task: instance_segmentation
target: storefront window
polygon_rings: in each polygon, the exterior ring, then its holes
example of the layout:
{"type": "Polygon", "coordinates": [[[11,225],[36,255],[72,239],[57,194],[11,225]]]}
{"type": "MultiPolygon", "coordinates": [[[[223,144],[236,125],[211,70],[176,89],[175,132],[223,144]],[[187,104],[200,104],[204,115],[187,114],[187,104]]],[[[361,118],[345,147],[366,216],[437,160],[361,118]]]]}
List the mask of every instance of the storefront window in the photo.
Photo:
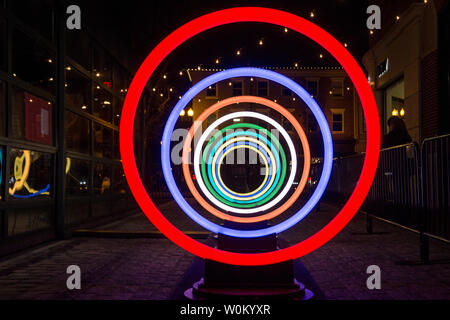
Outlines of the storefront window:
{"type": "Polygon", "coordinates": [[[123,100],[116,98],[114,98],[114,106],[113,121],[114,125],[119,126],[120,124],[120,120],[123,104],[123,100]]]}
{"type": "Polygon", "coordinates": [[[97,85],[94,85],[93,114],[101,119],[106,121],[111,122],[112,118],[112,95],[97,85]]]}
{"type": "Polygon", "coordinates": [[[125,96],[129,85],[130,83],[130,78],[128,74],[124,69],[119,66],[116,66],[116,68],[114,72],[114,86],[119,93],[123,96],[125,96]]]}
{"type": "Polygon", "coordinates": [[[6,71],[6,54],[7,50],[6,43],[6,25],[4,21],[0,19],[0,70],[2,70],[6,71]]]}
{"type": "Polygon", "coordinates": [[[10,166],[10,170],[8,179],[9,185],[8,191],[9,193],[9,197],[13,199],[31,199],[44,196],[51,196],[51,172],[51,162],[52,156],[49,154],[41,153],[29,150],[12,149],[9,156],[10,166]]]}
{"type": "Polygon", "coordinates": [[[94,165],[94,193],[98,195],[102,195],[107,194],[110,192],[111,186],[111,169],[104,164],[98,163],[94,165]]]}
{"type": "Polygon", "coordinates": [[[112,67],[113,65],[111,60],[106,53],[98,49],[94,49],[94,55],[92,72],[94,76],[102,83],[109,88],[113,88],[112,77],[112,67]]]}
{"type": "Polygon", "coordinates": [[[98,157],[106,157],[110,158],[112,155],[112,130],[101,125],[95,123],[94,149],[94,155],[98,157]]]}
{"type": "Polygon", "coordinates": [[[29,37],[17,30],[14,30],[13,36],[12,57],[12,69],[13,75],[51,93],[55,93],[55,58],[52,52],[39,44],[36,40],[29,37]]]}
{"type": "Polygon", "coordinates": [[[403,79],[398,81],[386,88],[385,95],[385,132],[388,133],[389,129],[387,125],[387,120],[392,116],[397,116],[403,118],[406,113],[406,108],[404,100],[405,98],[404,87],[404,83],[403,79]]]}
{"type": "Polygon", "coordinates": [[[52,212],[50,207],[46,207],[42,208],[36,208],[24,209],[10,210],[8,213],[8,236],[12,236],[34,231],[50,228],[52,224],[52,212]]]}
{"type": "Polygon", "coordinates": [[[82,160],[68,158],[66,164],[69,163],[66,166],[66,194],[70,196],[89,195],[91,186],[90,179],[90,162],[82,160]]]}
{"type": "Polygon", "coordinates": [[[117,159],[121,159],[120,150],[119,136],[119,132],[115,131],[114,132],[114,158],[117,159]]]}
{"type": "Polygon", "coordinates": [[[79,30],[70,30],[70,32],[66,32],[66,52],[68,56],[76,62],[87,70],[90,70],[90,54],[91,50],[90,46],[90,42],[86,34],[79,30]]]}
{"type": "Polygon", "coordinates": [[[4,169],[3,167],[4,161],[3,159],[4,155],[4,151],[3,147],[0,147],[0,201],[2,198],[2,194],[3,176],[4,169]]]}
{"type": "Polygon", "coordinates": [[[50,5],[47,5],[41,1],[39,5],[36,5],[36,0],[14,0],[10,1],[13,14],[17,17],[23,22],[31,27],[52,42],[54,39],[54,13],[50,5]]]}
{"type": "Polygon", "coordinates": [[[90,154],[90,121],[87,119],[77,115],[71,112],[67,112],[66,115],[65,136],[66,140],[66,145],[67,149],[73,151],[81,153],[90,154]]]}
{"type": "Polygon", "coordinates": [[[50,102],[37,97],[16,87],[13,87],[12,94],[11,123],[11,137],[50,145],[53,143],[52,124],[53,104],[50,102]]]}
{"type": "Polygon", "coordinates": [[[80,110],[84,111],[89,112],[90,88],[91,88],[89,79],[85,77],[78,71],[71,66],[66,66],[66,86],[65,90],[66,98],[66,103],[71,106],[80,110]]]}

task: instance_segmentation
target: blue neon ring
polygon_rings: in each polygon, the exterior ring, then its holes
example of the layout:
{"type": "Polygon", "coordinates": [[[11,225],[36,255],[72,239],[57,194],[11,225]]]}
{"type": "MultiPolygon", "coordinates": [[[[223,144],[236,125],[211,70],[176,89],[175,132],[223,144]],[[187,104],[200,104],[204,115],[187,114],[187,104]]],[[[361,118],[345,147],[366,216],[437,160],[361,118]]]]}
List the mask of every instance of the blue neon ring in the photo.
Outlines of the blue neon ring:
{"type": "Polygon", "coordinates": [[[297,83],[285,76],[270,70],[255,68],[244,67],[225,70],[211,75],[203,79],[189,89],[177,103],[169,116],[164,129],[161,146],[161,158],[163,174],[165,178],[168,188],[174,199],[183,211],[192,219],[200,225],[211,232],[224,234],[229,236],[246,238],[261,237],[276,233],[280,233],[293,226],[307,216],[319,201],[325,190],[330,177],[332,168],[333,152],[332,136],[326,119],[320,107],[307,91],[297,83]],[[204,89],[213,84],[233,77],[253,77],[264,78],[280,84],[286,87],[299,96],[307,105],[316,118],[320,128],[324,143],[324,157],[322,174],[315,190],[310,198],[302,208],[289,218],[279,224],[265,228],[256,230],[240,230],[228,228],[214,223],[208,220],[195,211],[184,198],[177,186],[171,169],[170,147],[172,134],[180,113],[191,100],[204,89]]]}
{"type": "MultiPolygon", "coordinates": [[[[217,149],[227,137],[231,138],[236,136],[243,135],[248,135],[259,138],[264,142],[269,145],[273,152],[277,163],[277,168],[281,168],[281,161],[278,152],[271,142],[264,137],[250,131],[244,131],[240,132],[235,132],[228,135],[224,137],[220,140],[219,139],[214,143],[216,143],[210,152],[207,163],[208,167],[208,175],[211,175],[210,171],[210,167],[212,158],[211,154],[215,153],[217,149]]],[[[280,178],[280,170],[277,170],[275,179],[272,186],[267,192],[256,199],[248,201],[242,202],[238,200],[227,198],[235,201],[232,202],[241,203],[253,203],[262,200],[268,196],[273,190],[276,186],[280,178]]],[[[256,195],[262,191],[262,189],[257,192],[249,196],[256,195]]],[[[234,196],[239,197],[244,197],[234,194],[234,196]]]]}
{"type": "MultiPolygon", "coordinates": [[[[225,153],[231,148],[237,145],[249,145],[254,147],[261,151],[266,159],[269,167],[269,171],[268,175],[271,176],[273,173],[273,169],[271,161],[269,156],[265,150],[258,145],[254,143],[247,141],[238,141],[240,142],[235,142],[228,146],[219,154],[218,159],[215,165],[216,171],[216,176],[217,180],[221,187],[225,189],[219,178],[218,172],[218,168],[219,162],[225,153]]],[[[211,184],[217,192],[221,194],[221,196],[233,202],[240,201],[237,203],[250,203],[259,201],[261,196],[255,199],[247,200],[246,201],[233,199],[229,197],[219,190],[215,184],[211,184]]],[[[240,195],[235,196],[244,199],[261,193],[264,188],[269,184],[270,180],[268,178],[262,188],[255,193],[251,195],[244,196],[240,195]]],[[[210,182],[212,183],[212,176],[211,163],[208,166],[208,174],[210,182]]]]}

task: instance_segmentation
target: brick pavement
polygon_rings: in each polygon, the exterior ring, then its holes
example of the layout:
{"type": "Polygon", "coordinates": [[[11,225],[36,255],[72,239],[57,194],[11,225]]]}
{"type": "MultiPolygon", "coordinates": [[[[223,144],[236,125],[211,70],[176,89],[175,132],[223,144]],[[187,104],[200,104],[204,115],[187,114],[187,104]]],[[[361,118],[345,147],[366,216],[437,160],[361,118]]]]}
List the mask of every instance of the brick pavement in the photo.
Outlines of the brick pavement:
{"type": "MultiPolygon", "coordinates": [[[[193,261],[194,257],[165,239],[110,239],[104,238],[76,237],[68,240],[58,241],[0,260],[0,299],[167,299],[171,297],[179,282],[193,261]],[[66,290],[66,267],[72,264],[79,265],[82,271],[82,290],[66,290]]],[[[396,265],[397,260],[418,260],[418,235],[381,222],[375,222],[374,230],[378,233],[371,235],[365,234],[365,217],[359,213],[340,234],[327,244],[301,259],[304,265],[325,294],[330,299],[450,299],[450,263],[413,266],[396,265]],[[367,290],[365,269],[371,264],[379,265],[382,273],[382,290],[367,290]]],[[[293,241],[301,234],[308,234],[330,220],[336,214],[336,208],[322,204],[322,211],[316,212],[284,235],[288,241],[293,241]]],[[[155,230],[143,215],[139,214],[122,221],[101,228],[125,231],[142,230],[155,230]]],[[[184,230],[198,231],[202,229],[184,217],[173,202],[160,206],[162,210],[184,230]]],[[[431,245],[432,260],[450,259],[450,246],[432,240],[431,245]]]]}

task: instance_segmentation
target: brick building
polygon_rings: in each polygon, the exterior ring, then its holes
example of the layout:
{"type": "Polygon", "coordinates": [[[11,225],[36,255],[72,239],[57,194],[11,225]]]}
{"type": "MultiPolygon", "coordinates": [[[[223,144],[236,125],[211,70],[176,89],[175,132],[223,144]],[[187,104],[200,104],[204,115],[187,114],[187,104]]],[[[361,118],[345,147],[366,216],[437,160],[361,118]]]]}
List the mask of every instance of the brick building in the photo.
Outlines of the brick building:
{"type": "MultiPolygon", "coordinates": [[[[354,127],[355,121],[354,116],[359,113],[354,111],[359,105],[357,96],[351,81],[343,69],[336,67],[320,67],[276,68],[266,67],[266,68],[282,74],[294,80],[306,89],[316,100],[321,107],[328,122],[333,138],[335,155],[340,156],[353,153],[356,139],[358,139],[358,132],[354,127]]],[[[243,95],[251,95],[264,97],[278,103],[293,113],[307,134],[313,157],[321,157],[322,151],[322,140],[319,128],[312,114],[304,102],[292,92],[279,84],[264,79],[245,77],[241,78],[235,78],[220,82],[201,92],[192,102],[192,108],[194,112],[193,118],[201,114],[204,110],[218,101],[234,96],[243,95]]],[[[189,80],[194,84],[206,77],[221,70],[217,69],[200,69],[188,69],[189,80]]],[[[237,105],[231,110],[236,111],[249,108],[259,112],[263,112],[277,120],[280,116],[273,112],[260,106],[247,106],[237,105]]],[[[222,114],[216,114],[216,118],[222,114]]]]}

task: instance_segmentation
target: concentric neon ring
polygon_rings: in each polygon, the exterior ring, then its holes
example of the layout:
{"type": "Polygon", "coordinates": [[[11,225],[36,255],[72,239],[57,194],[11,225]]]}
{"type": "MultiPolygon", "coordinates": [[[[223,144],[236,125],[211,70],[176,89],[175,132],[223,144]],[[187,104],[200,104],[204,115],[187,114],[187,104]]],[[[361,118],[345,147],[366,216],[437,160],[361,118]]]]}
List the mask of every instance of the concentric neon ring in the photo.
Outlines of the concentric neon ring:
{"type": "MultiPolygon", "coordinates": [[[[249,203],[258,202],[258,205],[264,204],[272,198],[278,191],[281,187],[285,177],[286,171],[286,157],[283,148],[276,137],[264,128],[254,124],[246,123],[236,124],[224,128],[214,135],[206,146],[203,152],[201,167],[203,177],[206,177],[206,170],[205,165],[208,151],[214,143],[218,141],[218,144],[222,143],[227,137],[231,138],[235,136],[247,135],[259,138],[273,149],[275,148],[270,141],[263,136],[253,132],[248,131],[240,132],[234,132],[221,139],[217,138],[223,133],[230,129],[241,128],[248,128],[260,130],[264,134],[271,140],[272,140],[277,147],[281,156],[281,165],[277,165],[281,168],[281,179],[280,176],[280,171],[277,170],[275,178],[274,186],[272,186],[266,194],[262,195],[259,201],[248,201],[249,203]]],[[[215,192],[211,185],[209,184],[208,179],[203,179],[208,189],[214,194],[215,192]]],[[[279,162],[279,157],[278,152],[274,151],[276,157],[276,161],[279,162]]],[[[233,202],[224,202],[233,206],[233,202]]]]}
{"type": "Polygon", "coordinates": [[[191,253],[205,259],[209,259],[219,262],[237,265],[267,265],[301,257],[317,249],[333,238],[348,224],[362,204],[368,193],[372,184],[377,168],[379,157],[381,135],[378,111],[377,105],[371,88],[367,82],[366,76],[351,54],[331,35],[323,29],[308,20],[284,11],[260,7],[240,7],[222,10],[207,14],[193,20],[180,27],[170,34],[153,49],[140,66],[129,87],[122,111],[120,127],[120,148],[125,176],[135,199],[150,221],[166,236],[177,245],[191,253]],[[319,231],[301,242],[290,247],[267,253],[246,254],[225,251],[210,247],[193,239],[178,229],[165,218],[152,201],[147,192],[140,177],[136,162],[133,143],[134,121],[139,100],[148,80],[159,65],[169,54],[182,44],[199,33],[212,28],[239,22],[256,22],[267,23],[288,28],[301,34],[313,40],[334,56],[348,74],[353,83],[360,98],[364,113],[367,129],[367,135],[366,154],[361,174],[354,190],[347,202],[332,221],[319,231]]]}
{"type": "Polygon", "coordinates": [[[275,178],[275,174],[272,173],[276,171],[276,165],[272,165],[272,161],[273,155],[271,154],[270,156],[262,150],[259,146],[255,147],[252,143],[248,143],[244,141],[239,142],[234,142],[230,145],[226,146],[223,150],[214,157],[216,160],[212,164],[212,171],[211,175],[219,188],[223,191],[230,193],[234,191],[230,190],[223,181],[221,173],[221,167],[223,163],[223,159],[230,153],[236,150],[241,149],[248,149],[253,151],[259,155],[264,162],[265,168],[265,172],[263,180],[258,188],[254,190],[257,195],[241,196],[236,196],[235,200],[246,199],[252,200],[256,199],[257,201],[260,196],[260,192],[264,195],[271,186],[275,178]]]}
{"type": "MultiPolygon", "coordinates": [[[[247,200],[257,200],[252,202],[257,202],[260,197],[266,193],[272,186],[277,175],[275,174],[267,173],[261,186],[254,190],[255,192],[243,196],[241,195],[233,195],[232,192],[226,191],[224,186],[219,177],[219,173],[217,169],[218,165],[219,156],[222,156],[224,151],[228,150],[230,145],[240,141],[248,141],[254,143],[258,141],[254,138],[238,137],[230,140],[226,143],[221,145],[216,151],[214,157],[212,157],[212,153],[214,152],[215,148],[212,149],[209,159],[212,159],[210,164],[208,160],[208,177],[211,183],[213,183],[213,187],[222,197],[231,201],[237,200],[241,202],[243,199],[247,200]],[[270,174],[270,179],[267,178],[270,174]]],[[[265,154],[269,157],[271,165],[269,167],[270,171],[276,172],[278,173],[277,161],[274,155],[265,145],[259,144],[265,152],[265,154]]]]}
{"type": "MultiPolygon", "coordinates": [[[[271,219],[282,213],[295,202],[303,190],[309,176],[310,164],[310,151],[308,142],[305,134],[299,123],[291,113],[278,104],[270,100],[261,97],[247,96],[239,96],[226,99],[215,104],[204,111],[196,120],[186,136],[183,149],[182,160],[183,171],[186,183],[194,197],[208,212],[222,219],[242,223],[253,223],[271,219]],[[299,183],[296,189],[290,198],[279,207],[272,211],[265,214],[254,217],[238,217],[223,212],[217,209],[206,201],[202,197],[195,187],[190,174],[188,151],[196,129],[201,127],[202,123],[213,113],[229,105],[241,102],[248,102],[260,104],[275,110],[282,114],[286,118],[290,121],[297,133],[301,141],[304,153],[304,161],[303,172],[299,183]]],[[[250,68],[253,71],[261,71],[261,69],[250,68]]]]}
{"type": "Polygon", "coordinates": [[[214,197],[205,185],[203,179],[197,179],[198,184],[204,195],[215,205],[225,211],[243,214],[251,214],[263,212],[271,208],[281,201],[291,189],[294,181],[297,168],[297,157],[294,145],[288,133],[280,124],[269,117],[260,113],[248,111],[241,111],[228,114],[214,121],[202,134],[197,143],[194,153],[194,171],[197,176],[201,176],[200,168],[201,156],[201,147],[207,138],[212,132],[217,127],[221,124],[234,118],[253,118],[265,121],[277,129],[284,138],[289,148],[291,155],[291,163],[292,165],[289,177],[283,189],[274,199],[260,207],[254,208],[236,208],[223,203],[214,197]]]}

